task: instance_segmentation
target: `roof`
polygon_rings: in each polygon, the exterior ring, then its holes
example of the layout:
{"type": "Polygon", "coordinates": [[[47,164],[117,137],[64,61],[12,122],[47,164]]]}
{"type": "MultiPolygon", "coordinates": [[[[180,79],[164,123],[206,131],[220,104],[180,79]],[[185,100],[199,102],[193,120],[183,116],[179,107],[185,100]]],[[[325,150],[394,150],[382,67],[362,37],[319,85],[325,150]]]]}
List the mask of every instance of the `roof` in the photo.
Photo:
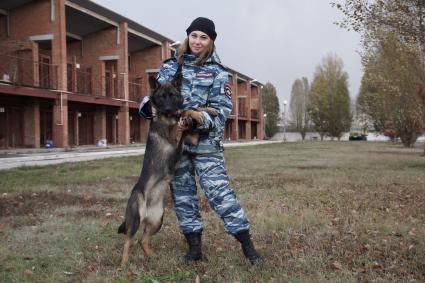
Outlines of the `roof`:
{"type": "Polygon", "coordinates": [[[113,21],[118,22],[128,22],[128,27],[133,29],[146,35],[152,37],[161,41],[168,41],[173,42],[175,41],[162,35],[136,22],[117,13],[95,3],[91,1],[85,0],[68,0],[65,2],[71,2],[79,5],[89,10],[97,13],[113,21]]]}

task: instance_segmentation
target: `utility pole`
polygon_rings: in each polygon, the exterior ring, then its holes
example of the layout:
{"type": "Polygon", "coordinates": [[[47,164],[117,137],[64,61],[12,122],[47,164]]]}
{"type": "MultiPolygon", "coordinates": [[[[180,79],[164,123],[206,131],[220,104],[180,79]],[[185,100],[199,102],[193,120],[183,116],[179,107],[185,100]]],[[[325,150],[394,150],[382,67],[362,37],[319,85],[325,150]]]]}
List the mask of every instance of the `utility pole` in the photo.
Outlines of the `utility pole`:
{"type": "Polygon", "coordinates": [[[285,99],[283,102],[283,114],[282,112],[283,120],[283,141],[286,142],[286,108],[287,102],[285,99]]]}

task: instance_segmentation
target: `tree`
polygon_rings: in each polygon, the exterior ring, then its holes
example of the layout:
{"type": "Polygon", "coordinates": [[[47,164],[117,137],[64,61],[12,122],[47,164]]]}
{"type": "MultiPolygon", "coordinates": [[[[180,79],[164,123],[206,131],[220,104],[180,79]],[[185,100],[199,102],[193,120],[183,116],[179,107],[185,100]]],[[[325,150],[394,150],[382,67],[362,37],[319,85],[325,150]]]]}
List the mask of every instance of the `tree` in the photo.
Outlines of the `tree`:
{"type": "Polygon", "coordinates": [[[405,146],[411,146],[414,141],[418,131],[424,131],[425,117],[424,111],[425,101],[422,96],[425,85],[425,0],[377,0],[373,1],[357,0],[344,0],[343,4],[333,3],[345,16],[342,22],[338,23],[341,27],[359,32],[362,37],[363,49],[363,58],[365,69],[369,69],[370,79],[369,84],[377,88],[381,97],[391,105],[391,115],[389,122],[401,139],[405,146]]]}
{"type": "Polygon", "coordinates": [[[359,94],[356,100],[356,111],[366,116],[368,121],[370,121],[374,127],[375,131],[385,133],[387,129],[388,125],[388,121],[390,121],[391,112],[390,101],[386,97],[382,90],[380,90],[376,87],[375,87],[371,81],[369,72],[370,71],[366,70],[363,76],[362,80],[359,94]]]}
{"type": "Polygon", "coordinates": [[[332,5],[337,7],[346,16],[338,25],[347,29],[353,29],[361,34],[365,38],[373,38],[383,30],[398,36],[402,42],[421,46],[421,53],[425,54],[425,0],[377,0],[373,1],[357,0],[345,0],[343,4],[331,2],[332,5]]]}
{"type": "Polygon", "coordinates": [[[420,52],[417,46],[400,42],[398,37],[383,31],[376,37],[377,41],[375,47],[368,50],[363,54],[363,64],[366,70],[364,78],[364,84],[368,85],[370,90],[374,90],[374,92],[369,92],[362,97],[362,103],[364,110],[369,112],[372,117],[379,118],[379,125],[383,130],[388,132],[388,127],[393,128],[396,136],[398,136],[406,147],[412,146],[425,125],[423,117],[424,107],[418,93],[418,84],[422,79],[423,72],[421,61],[417,59],[420,52]],[[375,98],[376,102],[369,98],[375,98]]]}
{"type": "Polygon", "coordinates": [[[314,124],[322,139],[325,134],[340,139],[343,133],[349,129],[352,117],[350,109],[350,100],[347,83],[348,75],[343,69],[343,62],[337,55],[329,55],[323,59],[322,64],[317,67],[314,76],[309,98],[309,114],[314,124]]]}
{"type": "Polygon", "coordinates": [[[265,125],[265,133],[267,137],[271,137],[278,132],[278,128],[277,123],[279,119],[279,111],[280,113],[279,105],[279,101],[277,95],[276,88],[268,81],[264,86],[262,90],[262,101],[263,113],[266,114],[265,125]]]}
{"type": "Polygon", "coordinates": [[[309,83],[307,78],[303,77],[302,79],[296,79],[292,86],[291,96],[290,101],[290,111],[291,115],[296,131],[300,133],[302,137],[302,140],[304,140],[310,124],[310,118],[308,114],[308,110],[307,108],[308,104],[308,100],[310,89],[309,83]]]}

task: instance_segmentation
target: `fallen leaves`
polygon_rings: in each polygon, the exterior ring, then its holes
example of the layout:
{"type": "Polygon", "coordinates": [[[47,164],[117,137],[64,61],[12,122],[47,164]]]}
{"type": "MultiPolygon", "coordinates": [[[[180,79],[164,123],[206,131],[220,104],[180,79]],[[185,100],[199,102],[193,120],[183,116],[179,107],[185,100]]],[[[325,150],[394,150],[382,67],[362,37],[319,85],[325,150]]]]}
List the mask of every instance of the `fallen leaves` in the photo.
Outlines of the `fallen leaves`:
{"type": "Polygon", "coordinates": [[[382,269],[382,265],[375,261],[376,262],[373,262],[371,266],[373,270],[375,270],[382,269]]]}
{"type": "Polygon", "coordinates": [[[332,266],[334,269],[339,271],[343,269],[343,267],[341,263],[337,261],[334,261],[332,264],[332,266]]]}

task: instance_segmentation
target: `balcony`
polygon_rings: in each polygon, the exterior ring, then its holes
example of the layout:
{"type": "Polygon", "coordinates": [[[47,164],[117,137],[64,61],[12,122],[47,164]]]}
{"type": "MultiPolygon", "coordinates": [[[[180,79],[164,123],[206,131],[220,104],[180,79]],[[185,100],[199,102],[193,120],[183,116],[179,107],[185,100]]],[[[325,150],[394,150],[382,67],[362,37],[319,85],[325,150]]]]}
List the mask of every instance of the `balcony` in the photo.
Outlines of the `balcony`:
{"type": "Polygon", "coordinates": [[[40,61],[36,61],[23,57],[19,57],[10,55],[0,54],[0,82],[13,85],[49,89],[58,89],[58,69],[56,65],[50,64],[50,58],[43,56],[40,61]]]}
{"type": "Polygon", "coordinates": [[[67,64],[67,90],[74,93],[81,94],[99,96],[104,96],[112,98],[124,99],[123,91],[124,77],[119,77],[116,73],[107,72],[102,76],[97,74],[93,74],[92,67],[86,67],[80,66],[76,68],[71,64],[67,64]]]}
{"type": "Polygon", "coordinates": [[[246,98],[242,97],[239,97],[238,100],[238,116],[243,118],[247,118],[248,116],[247,106],[246,102],[246,98]]]}
{"type": "MultiPolygon", "coordinates": [[[[25,58],[30,56],[21,57],[9,55],[0,54],[0,82],[13,85],[28,87],[47,89],[58,89],[58,66],[50,64],[50,57],[44,56],[40,56],[40,60],[36,61],[25,58]]],[[[104,76],[93,74],[92,67],[85,67],[81,66],[75,67],[71,64],[67,64],[67,91],[78,94],[98,96],[103,96],[120,99],[124,99],[124,76],[118,77],[116,73],[106,72],[104,76]]],[[[129,100],[139,102],[145,94],[142,81],[142,77],[129,78],[128,86],[129,94],[129,100]]]]}
{"type": "MultiPolygon", "coordinates": [[[[251,100],[251,118],[254,119],[259,119],[260,106],[260,102],[258,97],[252,97],[251,100]]],[[[253,87],[252,90],[256,89],[258,89],[253,87]]],[[[252,92],[253,96],[255,93],[256,92],[252,92]]],[[[258,92],[255,94],[258,95],[258,92]]]]}
{"type": "Polygon", "coordinates": [[[143,77],[141,76],[138,76],[134,77],[129,77],[129,100],[137,102],[141,101],[144,95],[144,93],[143,86],[144,88],[143,81],[143,77]]]}

